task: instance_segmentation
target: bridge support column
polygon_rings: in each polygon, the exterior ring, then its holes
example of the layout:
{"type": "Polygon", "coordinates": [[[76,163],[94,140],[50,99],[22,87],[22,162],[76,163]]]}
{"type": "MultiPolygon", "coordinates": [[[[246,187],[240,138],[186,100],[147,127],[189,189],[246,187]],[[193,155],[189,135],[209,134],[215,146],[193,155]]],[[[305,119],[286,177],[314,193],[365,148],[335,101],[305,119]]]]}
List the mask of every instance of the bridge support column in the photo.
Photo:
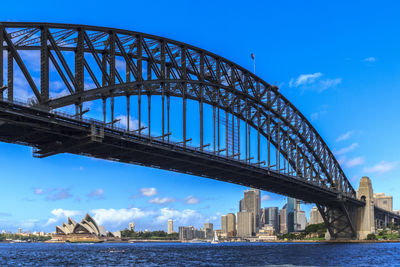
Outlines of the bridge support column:
{"type": "Polygon", "coordinates": [[[357,235],[355,225],[357,218],[357,209],[351,205],[347,205],[343,202],[338,202],[337,206],[333,207],[325,207],[317,204],[317,206],[322,217],[328,229],[328,231],[326,235],[326,239],[331,240],[343,240],[356,239],[357,235]]]}
{"type": "Polygon", "coordinates": [[[371,180],[367,177],[362,177],[357,193],[357,198],[365,201],[365,206],[358,208],[357,215],[357,239],[366,239],[367,235],[371,233],[375,233],[375,216],[374,211],[373,190],[371,180]]]}

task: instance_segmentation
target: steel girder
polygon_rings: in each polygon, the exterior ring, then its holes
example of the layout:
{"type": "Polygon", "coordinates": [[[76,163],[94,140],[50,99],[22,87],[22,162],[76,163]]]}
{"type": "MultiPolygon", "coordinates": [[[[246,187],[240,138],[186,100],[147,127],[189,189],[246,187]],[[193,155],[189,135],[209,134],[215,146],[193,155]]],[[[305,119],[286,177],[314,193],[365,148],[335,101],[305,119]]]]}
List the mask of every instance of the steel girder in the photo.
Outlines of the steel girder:
{"type": "MultiPolygon", "coordinates": [[[[109,28],[80,25],[38,23],[0,22],[0,40],[4,40],[0,46],[0,55],[3,56],[3,51],[8,51],[8,70],[12,69],[12,63],[16,62],[27,81],[35,97],[35,103],[48,108],[57,108],[69,105],[76,105],[82,112],[82,102],[110,98],[113,106],[115,96],[142,94],[151,95],[168,95],[197,100],[220,108],[245,121],[271,142],[282,154],[296,172],[295,178],[313,182],[351,198],[356,198],[355,191],[332,153],[324,141],[308,120],[277,89],[242,67],[226,59],[205,50],[180,42],[157,36],[136,32],[109,28]],[[40,86],[38,87],[19,54],[23,51],[40,51],[40,86]],[[49,62],[51,62],[68,90],[69,95],[56,99],[50,99],[49,74],[49,62]],[[126,64],[125,75],[121,75],[116,67],[116,57],[122,58],[126,64]],[[96,88],[84,88],[84,74],[86,70],[96,88]],[[65,56],[65,52],[75,52],[74,72],[65,56]],[[89,63],[89,56],[93,63],[89,63]]],[[[8,71],[8,98],[12,101],[13,91],[13,71],[8,71]]],[[[0,78],[5,71],[0,67],[0,78]]]]}

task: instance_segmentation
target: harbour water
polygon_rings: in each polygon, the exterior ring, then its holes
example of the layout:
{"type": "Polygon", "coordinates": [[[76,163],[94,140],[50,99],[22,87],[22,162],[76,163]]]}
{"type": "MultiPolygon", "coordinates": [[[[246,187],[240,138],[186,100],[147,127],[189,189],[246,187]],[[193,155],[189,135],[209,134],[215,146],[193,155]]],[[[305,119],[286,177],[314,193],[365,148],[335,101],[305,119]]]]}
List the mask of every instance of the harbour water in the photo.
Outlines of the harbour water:
{"type": "Polygon", "coordinates": [[[297,266],[400,266],[400,243],[331,244],[327,243],[231,243],[211,244],[207,243],[199,244],[177,243],[179,244],[165,243],[149,244],[151,243],[119,244],[102,243],[98,244],[61,244],[27,243],[12,244],[0,243],[0,266],[263,266],[274,265],[297,266]]]}

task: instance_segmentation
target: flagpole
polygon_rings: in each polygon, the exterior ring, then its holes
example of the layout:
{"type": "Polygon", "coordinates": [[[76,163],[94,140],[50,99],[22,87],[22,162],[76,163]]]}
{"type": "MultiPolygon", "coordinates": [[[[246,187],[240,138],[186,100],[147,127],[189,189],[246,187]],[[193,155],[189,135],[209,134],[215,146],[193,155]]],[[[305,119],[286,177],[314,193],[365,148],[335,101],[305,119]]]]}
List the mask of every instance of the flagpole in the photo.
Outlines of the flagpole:
{"type": "Polygon", "coordinates": [[[251,57],[253,61],[253,72],[255,75],[255,57],[254,53],[251,53],[251,57]]]}

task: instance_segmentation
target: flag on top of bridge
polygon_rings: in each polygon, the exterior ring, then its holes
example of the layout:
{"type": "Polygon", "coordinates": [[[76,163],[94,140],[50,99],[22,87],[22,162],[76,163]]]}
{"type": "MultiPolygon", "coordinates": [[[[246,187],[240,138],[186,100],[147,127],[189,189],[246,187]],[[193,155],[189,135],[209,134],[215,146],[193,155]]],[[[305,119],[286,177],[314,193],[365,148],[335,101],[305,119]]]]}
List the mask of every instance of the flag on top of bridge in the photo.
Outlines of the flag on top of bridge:
{"type": "Polygon", "coordinates": [[[251,53],[251,57],[254,61],[255,57],[254,53],[251,53]]]}

